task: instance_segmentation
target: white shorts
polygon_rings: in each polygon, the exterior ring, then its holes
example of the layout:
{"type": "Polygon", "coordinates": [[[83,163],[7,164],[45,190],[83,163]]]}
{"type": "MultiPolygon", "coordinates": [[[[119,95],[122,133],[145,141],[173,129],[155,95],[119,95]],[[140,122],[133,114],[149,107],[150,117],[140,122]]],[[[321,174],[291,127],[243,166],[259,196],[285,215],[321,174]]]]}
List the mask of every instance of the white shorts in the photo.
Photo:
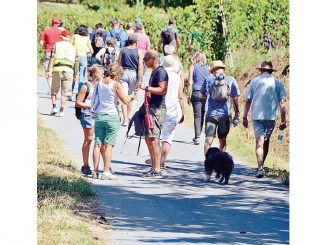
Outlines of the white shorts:
{"type": "Polygon", "coordinates": [[[178,116],[172,117],[170,117],[166,116],[164,121],[160,137],[162,142],[166,142],[170,144],[171,146],[174,135],[175,129],[177,125],[179,120],[178,121],[178,116]]]}

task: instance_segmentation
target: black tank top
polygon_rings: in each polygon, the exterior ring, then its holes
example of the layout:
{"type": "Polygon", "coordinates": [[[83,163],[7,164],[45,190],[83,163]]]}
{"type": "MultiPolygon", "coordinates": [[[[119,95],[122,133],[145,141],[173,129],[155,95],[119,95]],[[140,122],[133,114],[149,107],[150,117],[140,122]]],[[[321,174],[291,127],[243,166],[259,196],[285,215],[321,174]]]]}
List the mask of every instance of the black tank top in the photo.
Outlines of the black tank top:
{"type": "Polygon", "coordinates": [[[136,48],[130,49],[126,47],[121,50],[121,64],[124,69],[128,69],[138,71],[138,63],[139,61],[138,48],[136,48]]]}

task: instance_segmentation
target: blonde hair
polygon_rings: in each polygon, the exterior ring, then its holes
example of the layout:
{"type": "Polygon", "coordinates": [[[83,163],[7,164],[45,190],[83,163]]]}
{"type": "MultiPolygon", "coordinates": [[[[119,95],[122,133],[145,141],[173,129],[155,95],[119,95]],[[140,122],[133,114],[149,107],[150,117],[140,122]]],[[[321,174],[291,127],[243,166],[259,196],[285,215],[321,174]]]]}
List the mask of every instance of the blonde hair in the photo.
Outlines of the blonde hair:
{"type": "Polygon", "coordinates": [[[192,64],[206,64],[207,62],[207,60],[205,54],[198,51],[193,55],[193,56],[191,60],[192,60],[192,64]]]}
{"type": "Polygon", "coordinates": [[[115,39],[113,37],[109,37],[107,41],[107,45],[110,47],[114,47],[115,43],[115,39]]]}
{"type": "Polygon", "coordinates": [[[122,76],[124,72],[123,68],[122,67],[119,63],[115,62],[110,65],[109,65],[108,69],[109,77],[114,80],[119,81],[122,76]]]}

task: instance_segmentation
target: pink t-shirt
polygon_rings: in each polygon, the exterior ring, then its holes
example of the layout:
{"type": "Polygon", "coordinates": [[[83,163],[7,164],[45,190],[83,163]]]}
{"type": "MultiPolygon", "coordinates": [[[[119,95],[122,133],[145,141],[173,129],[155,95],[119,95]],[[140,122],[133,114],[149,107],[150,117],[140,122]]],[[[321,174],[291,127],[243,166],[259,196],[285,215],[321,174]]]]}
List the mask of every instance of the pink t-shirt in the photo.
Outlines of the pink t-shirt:
{"type": "Polygon", "coordinates": [[[137,48],[141,49],[144,53],[150,50],[150,40],[148,36],[147,35],[140,32],[135,32],[134,35],[135,33],[138,37],[137,48]]]}

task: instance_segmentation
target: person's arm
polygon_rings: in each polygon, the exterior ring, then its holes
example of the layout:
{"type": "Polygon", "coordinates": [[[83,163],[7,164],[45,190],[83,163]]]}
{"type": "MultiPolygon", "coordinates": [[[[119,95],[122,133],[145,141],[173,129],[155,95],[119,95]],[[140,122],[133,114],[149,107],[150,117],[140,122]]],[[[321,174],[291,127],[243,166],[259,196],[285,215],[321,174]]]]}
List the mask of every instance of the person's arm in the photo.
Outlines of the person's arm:
{"type": "Polygon", "coordinates": [[[78,79],[79,71],[79,57],[77,53],[77,51],[75,51],[76,53],[75,52],[75,57],[74,72],[74,79],[76,80],[78,79]]]}
{"type": "Polygon", "coordinates": [[[284,130],[287,126],[286,125],[286,100],[284,97],[282,100],[281,98],[280,105],[281,121],[281,123],[279,127],[280,130],[284,130]]]}
{"type": "Polygon", "coordinates": [[[51,52],[50,57],[50,58],[46,72],[46,76],[45,74],[46,79],[50,79],[48,78],[52,77],[52,71],[53,67],[54,59],[55,46],[54,46],[51,52]]]}
{"type": "Polygon", "coordinates": [[[178,52],[180,50],[181,44],[180,38],[178,38],[180,37],[176,38],[176,52],[178,52]]]}
{"type": "Polygon", "coordinates": [[[44,31],[43,31],[40,38],[40,44],[42,48],[44,48],[45,40],[44,42],[45,36],[45,35],[44,31]]]}
{"type": "Polygon", "coordinates": [[[147,36],[147,40],[146,49],[147,52],[150,50],[151,46],[150,38],[147,36]]]}
{"type": "Polygon", "coordinates": [[[122,56],[121,58],[122,54],[122,49],[119,53],[118,60],[117,59],[118,64],[122,65],[121,64],[121,60],[122,56]]]}
{"type": "Polygon", "coordinates": [[[247,120],[249,110],[252,102],[252,100],[247,98],[245,103],[243,115],[243,126],[246,128],[248,128],[248,118],[247,120]]]}
{"type": "Polygon", "coordinates": [[[92,54],[94,53],[94,51],[92,47],[90,39],[89,41],[88,39],[87,44],[89,51],[89,53],[92,54]]]}
{"type": "Polygon", "coordinates": [[[87,90],[87,86],[85,85],[83,85],[77,95],[76,101],[75,104],[76,107],[87,109],[87,108],[91,108],[91,106],[83,102],[84,99],[86,95],[87,90]]]}
{"type": "Polygon", "coordinates": [[[163,40],[162,37],[162,33],[158,43],[157,50],[159,52],[161,52],[161,45],[163,40]]]}
{"type": "Polygon", "coordinates": [[[134,96],[130,95],[129,96],[125,96],[123,89],[120,83],[119,82],[115,82],[114,85],[114,89],[119,98],[121,102],[128,105],[134,98],[134,96]]]}
{"type": "Polygon", "coordinates": [[[184,111],[184,107],[183,92],[183,87],[184,87],[182,82],[180,82],[178,92],[178,98],[182,113],[182,116],[179,122],[180,123],[182,123],[184,120],[184,115],[185,115],[184,111]]]}
{"type": "Polygon", "coordinates": [[[192,91],[193,81],[193,77],[194,65],[192,64],[191,66],[190,64],[188,76],[187,92],[188,93],[187,100],[188,104],[191,105],[191,97],[192,91]]]}
{"type": "Polygon", "coordinates": [[[234,97],[233,99],[232,97],[234,111],[235,113],[234,119],[238,119],[240,115],[239,109],[238,98],[239,97],[234,97]]]}
{"type": "Polygon", "coordinates": [[[138,51],[138,67],[137,82],[138,84],[142,83],[143,75],[143,68],[144,70],[143,63],[143,53],[139,48],[138,51]]]}
{"type": "Polygon", "coordinates": [[[153,94],[160,95],[166,95],[167,91],[168,82],[166,81],[160,81],[159,83],[159,87],[155,87],[145,86],[143,84],[139,84],[139,88],[145,90],[146,90],[147,87],[147,91],[148,91],[153,94]]]}
{"type": "Polygon", "coordinates": [[[98,60],[100,62],[103,60],[101,58],[104,53],[105,53],[106,50],[107,49],[103,48],[99,50],[95,57],[97,61],[98,60]]]}

